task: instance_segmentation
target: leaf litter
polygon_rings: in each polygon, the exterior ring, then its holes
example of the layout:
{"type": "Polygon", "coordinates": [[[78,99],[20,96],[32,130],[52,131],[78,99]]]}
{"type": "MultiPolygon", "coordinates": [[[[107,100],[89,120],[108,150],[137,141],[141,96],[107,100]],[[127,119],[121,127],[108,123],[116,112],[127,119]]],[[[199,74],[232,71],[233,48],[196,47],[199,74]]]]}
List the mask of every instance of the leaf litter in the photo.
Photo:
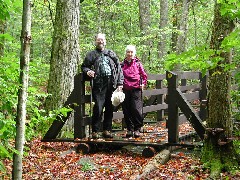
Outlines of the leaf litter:
{"type": "MultiPolygon", "coordinates": [[[[210,178],[208,170],[204,168],[200,161],[200,153],[194,150],[182,149],[171,153],[170,160],[165,164],[160,164],[146,175],[140,176],[148,162],[153,158],[147,158],[142,156],[137,150],[141,151],[141,147],[132,147],[132,151],[129,147],[118,149],[102,149],[94,153],[86,154],[76,153],[76,148],[77,144],[72,142],[41,142],[41,137],[30,142],[26,142],[26,146],[30,149],[23,159],[23,179],[26,180],[41,179],[48,180],[63,180],[67,179],[76,180],[142,180],[201,180],[210,178]]],[[[6,158],[3,162],[6,168],[6,172],[0,172],[1,179],[11,179],[12,167],[12,161],[6,158]]],[[[221,173],[222,179],[240,179],[240,173],[233,176],[227,173],[221,173]]],[[[180,131],[184,131],[188,132],[193,130],[187,126],[180,131]]],[[[148,131],[157,131],[149,126],[148,131]]]]}

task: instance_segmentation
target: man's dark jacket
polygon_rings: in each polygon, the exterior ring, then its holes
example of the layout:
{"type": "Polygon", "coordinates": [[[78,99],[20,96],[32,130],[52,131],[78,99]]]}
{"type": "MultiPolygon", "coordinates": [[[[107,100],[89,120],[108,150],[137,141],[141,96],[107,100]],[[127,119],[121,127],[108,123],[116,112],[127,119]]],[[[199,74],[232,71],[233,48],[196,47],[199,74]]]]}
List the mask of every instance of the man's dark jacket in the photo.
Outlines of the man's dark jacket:
{"type": "Polygon", "coordinates": [[[124,76],[123,75],[121,66],[119,60],[117,56],[112,50],[108,50],[106,49],[102,51],[95,49],[95,50],[88,52],[81,67],[83,72],[86,73],[87,73],[87,71],[91,70],[95,71],[95,77],[93,78],[97,79],[99,75],[100,77],[99,70],[99,58],[101,55],[102,54],[105,56],[107,56],[110,62],[111,70],[112,70],[113,84],[113,88],[117,88],[117,86],[123,85],[124,76]]]}

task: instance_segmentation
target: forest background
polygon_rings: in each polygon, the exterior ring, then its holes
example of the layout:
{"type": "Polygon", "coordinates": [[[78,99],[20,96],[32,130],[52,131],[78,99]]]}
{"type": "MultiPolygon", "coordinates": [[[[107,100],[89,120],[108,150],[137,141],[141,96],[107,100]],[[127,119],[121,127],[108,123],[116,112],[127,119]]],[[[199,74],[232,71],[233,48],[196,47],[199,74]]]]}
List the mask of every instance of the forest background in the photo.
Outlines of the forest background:
{"type": "MultiPolygon", "coordinates": [[[[154,0],[150,1],[146,0],[133,1],[123,0],[109,1],[111,0],[85,0],[81,2],[80,11],[79,46],[80,44],[79,63],[80,66],[86,53],[94,48],[94,35],[98,32],[106,33],[107,39],[107,48],[114,50],[122,61],[124,57],[126,44],[134,44],[137,48],[137,53],[148,73],[163,73],[167,70],[201,71],[205,73],[210,69],[216,66],[218,59],[208,60],[212,53],[209,47],[213,25],[212,23],[214,16],[214,7],[215,1],[195,0],[196,1],[180,0],[170,1],[164,0],[160,1],[154,0]]],[[[52,41],[57,1],[39,0],[34,0],[32,3],[32,27],[31,31],[32,38],[28,96],[27,107],[26,140],[30,140],[36,137],[43,136],[46,132],[60,110],[63,113],[68,110],[62,109],[57,109],[47,112],[44,103],[47,96],[47,89],[51,63],[52,41]]],[[[22,1],[1,0],[0,29],[0,59],[0,82],[0,137],[1,141],[0,148],[0,156],[1,160],[5,158],[12,158],[12,154],[16,151],[10,142],[15,139],[16,129],[16,119],[19,82],[19,63],[20,43],[22,16],[22,1]]],[[[237,72],[234,79],[237,85],[239,78],[238,74],[239,60],[239,19],[235,20],[236,27],[232,34],[223,42],[223,48],[229,49],[234,47],[232,63],[224,67],[229,71],[233,71],[237,72]]],[[[232,110],[234,119],[239,120],[238,108],[239,102],[239,92],[236,90],[231,92],[232,110]]],[[[240,5],[238,1],[231,1],[234,5],[230,4],[222,11],[230,12],[239,16],[239,11],[240,5]]],[[[0,162],[0,169],[4,170],[3,162],[0,162]]]]}

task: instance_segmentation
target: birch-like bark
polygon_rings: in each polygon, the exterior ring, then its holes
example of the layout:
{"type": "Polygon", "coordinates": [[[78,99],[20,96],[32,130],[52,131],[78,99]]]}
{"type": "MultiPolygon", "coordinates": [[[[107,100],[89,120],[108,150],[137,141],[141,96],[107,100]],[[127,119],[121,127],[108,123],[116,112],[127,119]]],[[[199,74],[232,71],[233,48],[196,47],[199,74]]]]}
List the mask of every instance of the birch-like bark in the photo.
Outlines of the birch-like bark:
{"type": "Polygon", "coordinates": [[[18,180],[22,179],[22,166],[23,152],[25,140],[25,132],[26,110],[27,98],[29,71],[30,52],[31,34],[31,4],[30,0],[23,0],[22,26],[21,39],[21,44],[20,65],[20,84],[18,92],[18,103],[17,107],[16,128],[15,148],[18,152],[19,153],[14,153],[13,158],[13,178],[14,180],[18,180]]]}

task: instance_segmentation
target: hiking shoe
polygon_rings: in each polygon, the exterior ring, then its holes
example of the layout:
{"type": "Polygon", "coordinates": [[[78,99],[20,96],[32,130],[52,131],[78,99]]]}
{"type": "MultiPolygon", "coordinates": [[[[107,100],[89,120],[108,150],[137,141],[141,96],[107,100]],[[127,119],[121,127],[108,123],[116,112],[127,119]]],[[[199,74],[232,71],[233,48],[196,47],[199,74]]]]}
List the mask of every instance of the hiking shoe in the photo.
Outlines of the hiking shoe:
{"type": "Polygon", "coordinates": [[[113,136],[111,132],[106,130],[102,132],[104,133],[101,135],[105,138],[113,138],[113,136]]]}
{"type": "Polygon", "coordinates": [[[144,133],[144,128],[142,126],[139,130],[140,133],[144,133]]]}
{"type": "Polygon", "coordinates": [[[133,131],[127,131],[126,135],[126,139],[127,138],[133,137],[133,131]]]}
{"type": "Polygon", "coordinates": [[[93,132],[92,135],[93,140],[94,139],[98,139],[100,137],[98,133],[97,132],[93,132]]]}
{"type": "Polygon", "coordinates": [[[142,136],[142,135],[139,130],[135,130],[137,131],[134,131],[134,137],[137,138],[141,136],[142,136]]]}

